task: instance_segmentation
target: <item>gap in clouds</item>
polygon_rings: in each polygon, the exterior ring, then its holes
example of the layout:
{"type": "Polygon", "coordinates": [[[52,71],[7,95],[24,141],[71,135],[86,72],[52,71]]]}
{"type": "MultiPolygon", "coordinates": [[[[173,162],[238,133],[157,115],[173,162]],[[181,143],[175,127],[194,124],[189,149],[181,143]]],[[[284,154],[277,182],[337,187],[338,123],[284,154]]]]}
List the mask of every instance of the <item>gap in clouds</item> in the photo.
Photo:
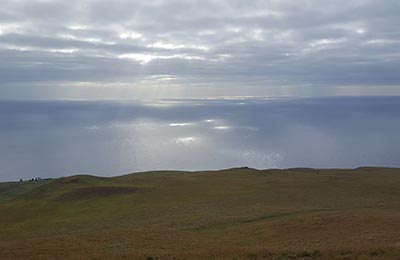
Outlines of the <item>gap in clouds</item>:
{"type": "Polygon", "coordinates": [[[93,1],[63,0],[51,1],[25,0],[19,1],[3,0],[0,16],[0,98],[58,98],[120,98],[127,94],[130,98],[151,97],[190,97],[192,93],[196,97],[215,96],[315,96],[338,95],[349,92],[359,96],[371,92],[376,95],[398,95],[400,76],[400,38],[398,31],[400,5],[396,0],[372,1],[367,0],[351,1],[246,1],[194,1],[154,1],[150,2],[121,0],[113,1],[97,0],[93,1]]]}

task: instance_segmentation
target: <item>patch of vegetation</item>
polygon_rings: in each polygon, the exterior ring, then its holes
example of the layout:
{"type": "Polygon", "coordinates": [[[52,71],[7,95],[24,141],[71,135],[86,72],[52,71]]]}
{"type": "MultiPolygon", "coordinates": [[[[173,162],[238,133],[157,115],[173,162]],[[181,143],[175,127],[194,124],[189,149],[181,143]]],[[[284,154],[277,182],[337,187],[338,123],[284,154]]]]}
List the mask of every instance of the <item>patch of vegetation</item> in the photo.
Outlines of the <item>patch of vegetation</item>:
{"type": "Polygon", "coordinates": [[[350,170],[321,170],[302,168],[286,170],[259,170],[247,168],[230,169],[221,171],[187,172],[164,171],[134,174],[110,178],[81,175],[58,179],[16,183],[0,183],[0,259],[195,259],[330,259],[334,260],[357,259],[400,259],[400,188],[400,169],[367,167],[350,170]]]}
{"type": "Polygon", "coordinates": [[[28,181],[18,182],[14,182],[0,183],[0,202],[8,200],[13,198],[19,195],[23,194],[51,181],[52,180],[47,179],[47,180],[28,181]]]}

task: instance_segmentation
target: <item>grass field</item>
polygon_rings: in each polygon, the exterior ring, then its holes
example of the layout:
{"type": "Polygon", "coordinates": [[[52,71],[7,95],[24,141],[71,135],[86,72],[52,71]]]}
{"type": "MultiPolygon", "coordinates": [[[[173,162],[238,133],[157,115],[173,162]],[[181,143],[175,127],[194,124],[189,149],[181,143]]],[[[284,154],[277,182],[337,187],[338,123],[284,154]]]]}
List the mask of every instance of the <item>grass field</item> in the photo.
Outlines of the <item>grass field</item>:
{"type": "Polygon", "coordinates": [[[278,259],[400,259],[400,169],[380,168],[361,168],[350,170],[321,170],[315,169],[259,170],[239,168],[230,170],[197,172],[176,172],[170,171],[139,173],[110,178],[105,178],[83,175],[44,181],[0,184],[0,259],[100,259],[278,259]]]}

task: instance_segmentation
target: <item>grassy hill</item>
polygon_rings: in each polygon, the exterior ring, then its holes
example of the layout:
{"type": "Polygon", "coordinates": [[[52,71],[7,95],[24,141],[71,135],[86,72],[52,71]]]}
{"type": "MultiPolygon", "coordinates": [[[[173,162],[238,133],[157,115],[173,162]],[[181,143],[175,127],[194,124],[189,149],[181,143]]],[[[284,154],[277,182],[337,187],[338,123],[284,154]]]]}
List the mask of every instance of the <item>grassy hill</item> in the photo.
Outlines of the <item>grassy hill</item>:
{"type": "Polygon", "coordinates": [[[218,171],[192,172],[164,171],[132,174],[118,177],[106,178],[84,175],[35,182],[9,183],[0,183],[0,259],[202,259],[400,259],[400,169],[382,168],[359,168],[351,170],[325,170],[301,168],[282,170],[259,170],[244,168],[218,171]]]}

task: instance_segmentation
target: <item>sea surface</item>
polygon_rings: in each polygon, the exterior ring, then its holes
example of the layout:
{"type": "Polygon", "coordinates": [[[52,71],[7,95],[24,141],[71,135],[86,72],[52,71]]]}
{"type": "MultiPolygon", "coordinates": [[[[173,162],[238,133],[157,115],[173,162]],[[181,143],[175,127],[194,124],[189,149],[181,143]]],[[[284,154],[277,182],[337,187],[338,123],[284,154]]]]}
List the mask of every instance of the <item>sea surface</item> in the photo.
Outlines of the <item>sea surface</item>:
{"type": "Polygon", "coordinates": [[[335,97],[331,98],[286,98],[272,99],[264,98],[168,100],[113,101],[0,101],[0,181],[10,181],[35,177],[56,177],[82,173],[104,176],[119,175],[132,172],[162,169],[195,170],[218,169],[243,166],[259,168],[315,167],[328,168],[352,168],[360,166],[379,166],[400,167],[400,97],[335,97]]]}

